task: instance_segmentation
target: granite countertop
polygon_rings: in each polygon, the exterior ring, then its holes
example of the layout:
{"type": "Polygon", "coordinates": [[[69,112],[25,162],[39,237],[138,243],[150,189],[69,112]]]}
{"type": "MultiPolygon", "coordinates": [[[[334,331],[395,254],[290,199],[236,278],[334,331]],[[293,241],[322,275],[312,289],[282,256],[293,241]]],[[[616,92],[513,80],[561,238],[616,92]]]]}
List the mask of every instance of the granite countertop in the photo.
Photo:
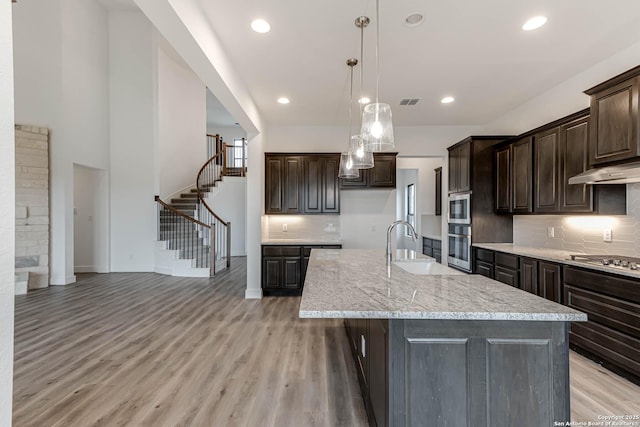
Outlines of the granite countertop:
{"type": "Polygon", "coordinates": [[[299,312],[300,318],[364,318],[419,319],[557,321],[586,321],[585,314],[479,275],[456,274],[418,275],[409,273],[393,264],[388,277],[383,250],[344,249],[340,250],[318,250],[312,251],[304,286],[299,312]]]}
{"type": "Polygon", "coordinates": [[[522,246],[509,243],[473,243],[474,247],[482,248],[521,256],[525,256],[538,259],[594,270],[640,279],[640,270],[632,270],[625,268],[588,263],[577,261],[571,261],[570,255],[580,254],[580,252],[522,246]]]}
{"type": "Polygon", "coordinates": [[[315,239],[309,238],[301,239],[297,238],[291,239],[274,239],[264,238],[260,241],[262,245],[339,245],[343,244],[342,239],[315,239]]]}

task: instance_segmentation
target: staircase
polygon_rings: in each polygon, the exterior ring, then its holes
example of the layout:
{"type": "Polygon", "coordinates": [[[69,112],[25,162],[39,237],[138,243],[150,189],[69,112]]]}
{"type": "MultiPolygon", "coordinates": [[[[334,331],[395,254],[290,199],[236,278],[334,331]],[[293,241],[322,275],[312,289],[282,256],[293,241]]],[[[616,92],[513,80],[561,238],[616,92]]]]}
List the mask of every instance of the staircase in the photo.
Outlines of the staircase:
{"type": "Polygon", "coordinates": [[[228,149],[219,136],[209,136],[210,145],[217,150],[214,156],[208,159],[198,173],[195,187],[166,203],[156,196],[158,211],[158,240],[156,244],[156,272],[175,276],[202,277],[213,276],[220,271],[230,267],[231,223],[223,220],[212,210],[205,200],[209,191],[224,177],[228,169],[233,176],[244,176],[246,168],[226,168],[225,166],[229,161],[226,155],[228,149]]]}

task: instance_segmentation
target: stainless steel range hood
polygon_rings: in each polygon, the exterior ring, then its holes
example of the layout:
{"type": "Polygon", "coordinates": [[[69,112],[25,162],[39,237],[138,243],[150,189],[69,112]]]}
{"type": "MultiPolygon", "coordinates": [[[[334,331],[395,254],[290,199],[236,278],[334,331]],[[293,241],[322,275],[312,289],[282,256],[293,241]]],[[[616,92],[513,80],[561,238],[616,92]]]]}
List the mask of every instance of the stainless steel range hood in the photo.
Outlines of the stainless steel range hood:
{"type": "Polygon", "coordinates": [[[640,162],[590,169],[580,174],[570,178],[568,181],[569,184],[616,184],[635,183],[640,182],[640,162]]]}

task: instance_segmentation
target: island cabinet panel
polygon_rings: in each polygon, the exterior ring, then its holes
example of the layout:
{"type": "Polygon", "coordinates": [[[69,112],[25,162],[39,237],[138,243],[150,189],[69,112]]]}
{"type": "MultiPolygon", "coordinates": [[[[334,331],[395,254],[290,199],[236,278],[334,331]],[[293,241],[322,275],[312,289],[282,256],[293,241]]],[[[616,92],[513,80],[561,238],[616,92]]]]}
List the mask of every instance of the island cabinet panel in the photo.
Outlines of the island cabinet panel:
{"type": "Polygon", "coordinates": [[[599,362],[608,368],[623,375],[636,383],[640,384],[640,283],[636,280],[565,266],[563,270],[563,296],[565,305],[584,312],[588,315],[588,322],[571,324],[570,341],[573,348],[599,362]]]}
{"type": "Polygon", "coordinates": [[[368,383],[369,389],[368,393],[371,406],[371,413],[377,427],[386,427],[388,424],[388,373],[388,320],[384,319],[369,319],[369,379],[368,383]]]}
{"type": "Polygon", "coordinates": [[[553,425],[554,421],[570,421],[569,398],[567,325],[562,322],[455,321],[449,320],[420,321],[391,319],[390,324],[390,425],[397,426],[424,425],[434,426],[505,427],[517,426],[534,427],[553,425]]]}

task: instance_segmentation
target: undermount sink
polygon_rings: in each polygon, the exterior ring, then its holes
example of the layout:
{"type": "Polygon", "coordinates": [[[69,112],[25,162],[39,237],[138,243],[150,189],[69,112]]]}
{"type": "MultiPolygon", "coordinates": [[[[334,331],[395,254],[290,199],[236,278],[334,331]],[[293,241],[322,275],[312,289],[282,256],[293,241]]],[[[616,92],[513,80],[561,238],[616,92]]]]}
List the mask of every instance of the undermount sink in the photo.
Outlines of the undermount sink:
{"type": "Polygon", "coordinates": [[[428,259],[422,260],[408,260],[394,261],[393,264],[412,274],[419,275],[461,275],[466,273],[464,273],[438,263],[433,259],[428,259]]]}

